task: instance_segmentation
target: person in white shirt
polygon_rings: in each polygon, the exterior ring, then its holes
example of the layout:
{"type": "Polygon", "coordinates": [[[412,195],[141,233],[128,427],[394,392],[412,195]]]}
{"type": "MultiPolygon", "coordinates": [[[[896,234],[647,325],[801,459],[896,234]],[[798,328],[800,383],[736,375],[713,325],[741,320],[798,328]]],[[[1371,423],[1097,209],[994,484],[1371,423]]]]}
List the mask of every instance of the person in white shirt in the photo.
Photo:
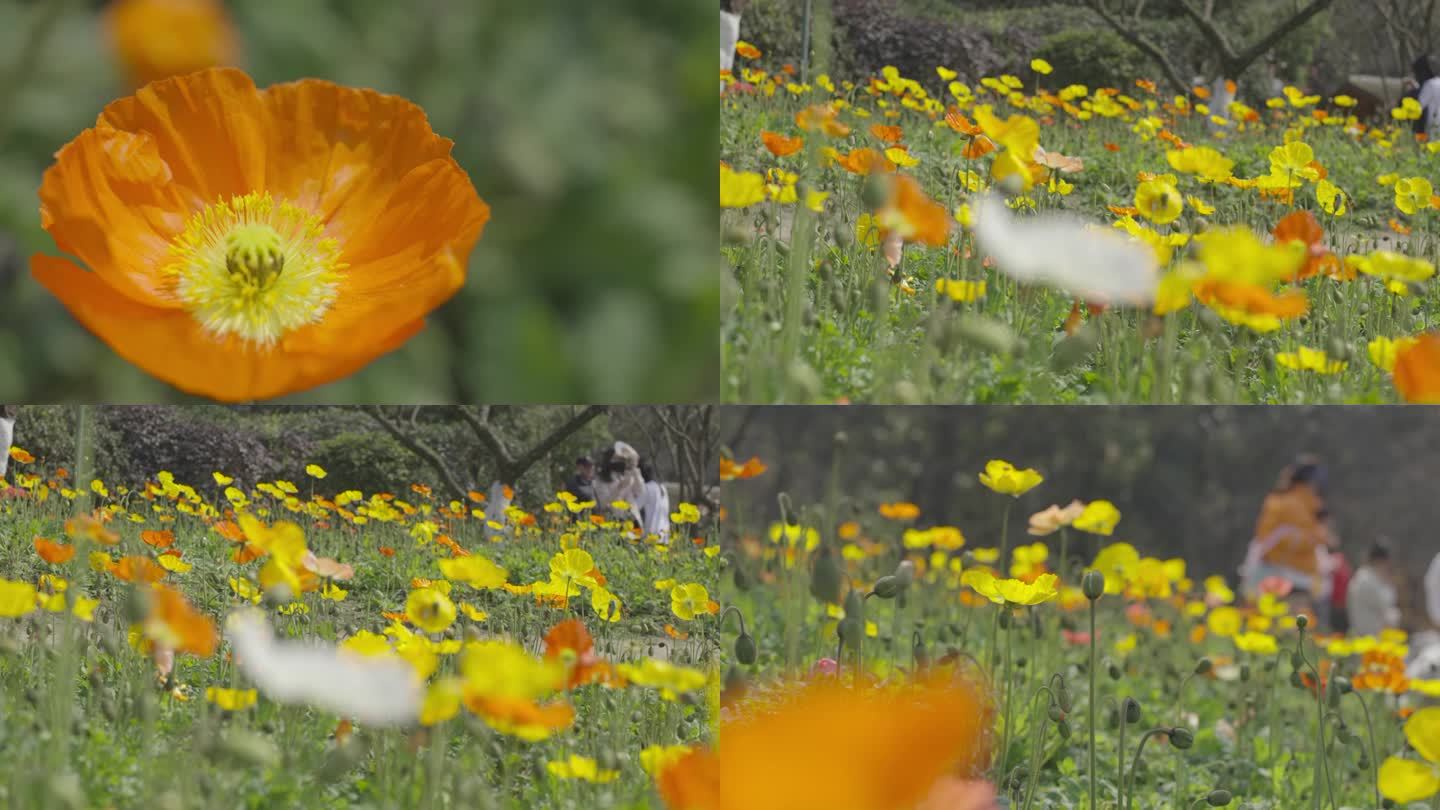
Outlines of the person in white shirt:
{"type": "Polygon", "coordinates": [[[641,528],[646,536],[655,535],[661,544],[667,544],[671,529],[669,516],[670,512],[669,494],[663,484],[657,480],[653,468],[648,461],[641,461],[639,468],[645,483],[645,495],[640,504],[641,528]]]}
{"type": "Polygon", "coordinates": [[[1388,542],[1382,539],[1377,541],[1369,551],[1366,562],[1350,581],[1347,594],[1347,611],[1350,623],[1350,633],[1357,636],[1376,635],[1385,629],[1396,626],[1400,620],[1396,589],[1391,578],[1392,566],[1388,542]]]}
{"type": "Polygon", "coordinates": [[[1416,99],[1422,109],[1421,117],[1415,122],[1415,132],[1427,134],[1431,139],[1440,139],[1440,76],[1436,75],[1428,56],[1422,55],[1416,59],[1412,66],[1416,84],[1416,99]]]}
{"type": "MultiPolygon", "coordinates": [[[[9,460],[9,451],[12,445],[15,421],[15,406],[9,405],[0,405],[0,479],[6,474],[9,460]]],[[[0,481],[0,492],[6,488],[6,483],[0,481]]]]}

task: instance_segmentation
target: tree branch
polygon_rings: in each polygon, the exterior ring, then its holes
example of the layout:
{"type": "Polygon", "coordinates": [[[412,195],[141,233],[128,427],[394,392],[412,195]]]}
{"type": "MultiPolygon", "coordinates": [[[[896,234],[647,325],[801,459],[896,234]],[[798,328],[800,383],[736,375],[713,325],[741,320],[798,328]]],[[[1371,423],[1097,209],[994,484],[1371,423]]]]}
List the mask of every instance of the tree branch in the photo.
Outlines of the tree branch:
{"type": "Polygon", "coordinates": [[[463,502],[466,497],[467,489],[459,480],[437,451],[403,431],[400,427],[386,416],[380,406],[365,406],[362,410],[405,447],[426,462],[440,477],[450,491],[452,497],[463,502]]]}
{"type": "Polygon", "coordinates": [[[515,463],[515,459],[501,436],[497,433],[489,422],[490,406],[481,406],[479,414],[472,413],[469,408],[460,405],[458,409],[461,416],[467,423],[480,441],[495,457],[497,461],[497,466],[504,470],[515,463]]]}
{"type": "Polygon", "coordinates": [[[511,480],[505,483],[512,483],[534,464],[547,455],[564,440],[607,411],[609,407],[602,405],[591,405],[573,416],[566,422],[551,432],[536,444],[509,463],[504,471],[511,473],[511,480]]]}
{"type": "Polygon", "coordinates": [[[1331,4],[1333,0],[1312,0],[1312,2],[1276,26],[1270,33],[1237,55],[1234,60],[1227,60],[1227,73],[1232,74],[1229,78],[1236,76],[1256,60],[1268,52],[1281,40],[1290,33],[1304,24],[1331,4]]]}
{"type": "MultiPolygon", "coordinates": [[[[1238,56],[1225,36],[1215,24],[1212,19],[1206,16],[1193,6],[1190,0],[1178,0],[1183,12],[1192,19],[1202,34],[1218,51],[1223,64],[1235,60],[1238,56]]],[[[1234,78],[1227,76],[1221,78],[1234,78]]]]}
{"type": "Polygon", "coordinates": [[[1188,90],[1189,84],[1162,49],[1143,35],[1129,29],[1104,9],[1101,0],[1085,0],[1086,4],[1125,40],[1146,54],[1160,66],[1170,84],[1179,92],[1183,93],[1188,90]]]}

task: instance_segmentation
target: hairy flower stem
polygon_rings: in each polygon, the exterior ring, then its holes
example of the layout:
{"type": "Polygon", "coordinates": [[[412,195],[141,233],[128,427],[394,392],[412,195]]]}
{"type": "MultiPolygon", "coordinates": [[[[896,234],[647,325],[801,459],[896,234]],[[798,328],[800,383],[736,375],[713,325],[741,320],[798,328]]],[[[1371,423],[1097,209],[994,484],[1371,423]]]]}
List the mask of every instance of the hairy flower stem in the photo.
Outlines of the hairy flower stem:
{"type": "MultiPolygon", "coordinates": [[[[1138,768],[1143,749],[1150,738],[1155,735],[1169,733],[1171,729],[1162,727],[1158,727],[1149,730],[1142,736],[1132,763],[1128,778],[1133,781],[1134,773],[1138,768]]],[[[1123,810],[1130,810],[1133,791],[1131,784],[1125,784],[1123,788],[1124,803],[1123,810]]],[[[1123,758],[1124,752],[1123,744],[1120,753],[1121,765],[1123,770],[1123,758]]],[[[1122,735],[1124,726],[1124,720],[1122,716],[1122,735]]]]}
{"type": "Polygon", "coordinates": [[[1089,729],[1088,763],[1089,783],[1089,810],[1097,810],[1096,737],[1096,601],[1091,599],[1089,606],[1089,635],[1090,657],[1088,670],[1089,682],[1089,703],[1088,707],[1089,717],[1088,723],[1089,729]]]}
{"type": "Polygon", "coordinates": [[[1357,692],[1352,692],[1364,711],[1370,751],[1370,762],[1372,770],[1372,777],[1371,782],[1374,789],[1375,799],[1375,807],[1379,810],[1382,806],[1382,799],[1379,788],[1378,773],[1378,766],[1379,762],[1377,756],[1375,738],[1372,720],[1367,703],[1362,695],[1357,692]]]}

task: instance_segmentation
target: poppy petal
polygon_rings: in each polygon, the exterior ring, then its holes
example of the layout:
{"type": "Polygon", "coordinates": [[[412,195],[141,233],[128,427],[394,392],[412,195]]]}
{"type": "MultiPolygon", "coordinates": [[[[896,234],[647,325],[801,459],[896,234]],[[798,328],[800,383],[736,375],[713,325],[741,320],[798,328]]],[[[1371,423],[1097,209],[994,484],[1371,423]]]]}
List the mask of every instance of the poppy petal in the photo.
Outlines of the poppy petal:
{"type": "Polygon", "coordinates": [[[119,296],[97,274],[85,272],[67,260],[37,254],[31,258],[32,274],[71,311],[76,318],[124,358],[154,376],[189,393],[229,402],[267,398],[344,378],[381,355],[394,350],[424,327],[421,319],[398,325],[376,339],[356,344],[362,350],[344,354],[296,352],[283,343],[282,350],[260,351],[241,347],[233,341],[219,341],[203,332],[203,327],[185,311],[154,308],[119,296]]]}
{"type": "Polygon", "coordinates": [[[165,261],[171,238],[183,229],[185,204],[178,188],[172,184],[170,166],[160,157],[155,141],[145,133],[131,134],[104,126],[86,130],[59,151],[55,164],[45,171],[40,191],[42,226],[52,235],[60,249],[81,259],[123,294],[154,307],[173,307],[159,271],[165,261]]]}
{"type": "Polygon", "coordinates": [[[384,211],[391,194],[410,171],[430,161],[449,157],[453,142],[434,133],[422,109],[403,98],[366,89],[348,88],[323,80],[304,80],[272,86],[261,93],[274,127],[269,141],[265,180],[267,190],[320,214],[332,234],[363,232],[384,211]]]}
{"type": "Polygon", "coordinates": [[[207,204],[264,189],[269,114],[253,81],[242,71],[229,68],[216,68],[155,82],[126,97],[107,105],[98,119],[98,125],[134,133],[146,132],[154,141],[160,158],[169,166],[176,184],[198,196],[195,202],[207,204]]]}

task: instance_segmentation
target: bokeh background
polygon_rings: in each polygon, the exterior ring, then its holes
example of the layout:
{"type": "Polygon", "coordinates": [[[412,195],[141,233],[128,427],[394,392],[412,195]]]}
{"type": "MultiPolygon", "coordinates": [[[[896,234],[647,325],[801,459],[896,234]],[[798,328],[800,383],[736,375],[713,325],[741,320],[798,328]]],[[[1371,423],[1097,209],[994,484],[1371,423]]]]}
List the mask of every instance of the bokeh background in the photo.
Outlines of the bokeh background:
{"type": "MultiPolygon", "coordinates": [[[[241,64],[261,86],[312,76],[402,95],[424,107],[436,132],[455,141],[454,154],[493,212],[472,257],[466,286],[411,343],[348,379],[288,398],[289,402],[686,402],[716,399],[718,299],[713,162],[719,117],[715,99],[715,7],[698,0],[608,0],[602,4],[561,0],[231,0],[227,5],[243,43],[241,64]]],[[[107,3],[78,0],[0,0],[0,399],[11,401],[174,402],[186,397],[132,367],[86,330],[28,274],[29,255],[57,250],[40,226],[36,190],[54,152],[89,125],[107,102],[130,92],[99,17],[107,3]]]]}
{"type": "MultiPolygon", "coordinates": [[[[1439,508],[1432,499],[1440,476],[1440,408],[1343,406],[1191,407],[914,406],[910,407],[728,407],[723,410],[720,439],[739,461],[757,454],[770,468],[757,478],[723,484],[722,498],[731,515],[744,514],[752,530],[780,519],[778,495],[785,492],[810,526],[837,525],[844,520],[874,520],[882,502],[911,501],[922,509],[916,526],[954,525],[966,535],[968,547],[997,546],[1007,497],[987,490],[977,478],[990,458],[1040,470],[1046,480],[1016,501],[1010,523],[1011,544],[1034,540],[1025,534],[1028,516],[1053,504],[1103,499],[1112,501],[1123,515],[1110,541],[1129,541],[1146,556],[1185,558],[1191,577],[1220,574],[1235,582],[1263,500],[1283,468],[1303,452],[1321,455],[1329,470],[1327,501],[1343,549],[1357,566],[1376,537],[1390,538],[1408,601],[1414,599],[1426,566],[1440,550],[1439,508]],[[838,513],[829,524],[817,513],[828,503],[833,473],[838,513]]],[[[1058,534],[1045,539],[1058,553],[1058,534]]]]}

